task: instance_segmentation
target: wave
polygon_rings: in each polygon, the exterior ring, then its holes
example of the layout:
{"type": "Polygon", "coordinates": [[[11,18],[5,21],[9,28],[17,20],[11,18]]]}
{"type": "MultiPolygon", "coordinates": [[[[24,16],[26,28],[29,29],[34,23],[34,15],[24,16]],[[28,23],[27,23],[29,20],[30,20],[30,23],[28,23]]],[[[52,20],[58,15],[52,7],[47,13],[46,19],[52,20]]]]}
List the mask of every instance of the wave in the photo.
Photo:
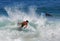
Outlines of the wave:
{"type": "Polygon", "coordinates": [[[6,7],[4,8],[9,16],[10,17],[3,17],[5,16],[0,17],[0,40],[3,41],[57,41],[58,40],[59,41],[60,39],[59,40],[60,36],[60,32],[59,34],[60,30],[60,27],[59,29],[60,25],[59,20],[52,18],[46,18],[43,12],[42,11],[41,16],[37,15],[36,12],[36,7],[32,6],[29,6],[29,10],[28,13],[24,12],[19,9],[17,9],[19,8],[14,6],[12,7],[6,7]],[[27,28],[23,31],[19,31],[17,30],[18,26],[17,27],[17,22],[21,22],[26,20],[29,20],[29,23],[28,28],[27,28]]]}

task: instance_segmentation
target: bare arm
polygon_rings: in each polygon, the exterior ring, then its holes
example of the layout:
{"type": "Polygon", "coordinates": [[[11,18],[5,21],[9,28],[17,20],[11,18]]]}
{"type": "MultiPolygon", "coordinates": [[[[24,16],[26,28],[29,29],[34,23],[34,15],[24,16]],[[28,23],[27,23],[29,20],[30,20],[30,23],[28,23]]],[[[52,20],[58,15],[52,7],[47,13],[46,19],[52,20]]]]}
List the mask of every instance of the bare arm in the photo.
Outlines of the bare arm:
{"type": "Polygon", "coordinates": [[[28,25],[25,25],[25,27],[26,29],[28,25]]]}
{"type": "Polygon", "coordinates": [[[18,21],[18,25],[22,24],[23,23],[19,23],[18,21]]]}

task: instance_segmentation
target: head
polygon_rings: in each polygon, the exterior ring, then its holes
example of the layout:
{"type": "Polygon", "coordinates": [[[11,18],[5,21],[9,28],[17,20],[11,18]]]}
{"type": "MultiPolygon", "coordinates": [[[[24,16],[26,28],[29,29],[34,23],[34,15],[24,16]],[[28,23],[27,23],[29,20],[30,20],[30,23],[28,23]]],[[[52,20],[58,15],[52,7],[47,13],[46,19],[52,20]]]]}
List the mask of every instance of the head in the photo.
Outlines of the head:
{"type": "Polygon", "coordinates": [[[27,19],[26,22],[29,22],[27,19]]]}

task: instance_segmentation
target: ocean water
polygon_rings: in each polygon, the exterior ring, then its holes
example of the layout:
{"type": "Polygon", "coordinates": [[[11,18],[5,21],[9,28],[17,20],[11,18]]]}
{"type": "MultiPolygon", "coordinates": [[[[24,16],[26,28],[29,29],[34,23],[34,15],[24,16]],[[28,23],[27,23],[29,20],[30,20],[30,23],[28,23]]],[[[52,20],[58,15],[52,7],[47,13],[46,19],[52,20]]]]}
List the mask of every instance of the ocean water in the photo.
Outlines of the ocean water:
{"type": "MultiPolygon", "coordinates": [[[[24,9],[23,9],[24,7],[19,8],[19,6],[7,6],[3,8],[5,11],[3,11],[1,13],[4,12],[5,14],[6,15],[6,13],[7,13],[7,16],[4,16],[4,14],[2,14],[3,16],[0,16],[0,41],[60,41],[60,17],[58,17],[58,14],[55,13],[55,14],[52,14],[54,11],[53,10],[51,14],[53,15],[53,17],[46,17],[44,12],[45,12],[45,10],[42,11],[42,10],[39,16],[36,12],[36,6],[30,6],[28,7],[29,10],[27,10],[28,12],[24,12],[24,9]],[[18,25],[17,24],[18,22],[22,22],[22,21],[29,20],[29,24],[28,24],[28,27],[26,29],[23,28],[23,30],[22,31],[20,31],[17,29],[18,28],[18,25]],[[21,9],[21,8],[23,8],[21,9]],[[5,13],[5,12],[7,12],[5,13]],[[44,12],[43,11],[44,11],[44,12]],[[56,16],[57,15],[57,16],[56,16]]],[[[51,10],[50,11],[48,10],[49,11],[49,14],[51,10]]],[[[47,10],[46,10],[47,11],[47,10]]]]}

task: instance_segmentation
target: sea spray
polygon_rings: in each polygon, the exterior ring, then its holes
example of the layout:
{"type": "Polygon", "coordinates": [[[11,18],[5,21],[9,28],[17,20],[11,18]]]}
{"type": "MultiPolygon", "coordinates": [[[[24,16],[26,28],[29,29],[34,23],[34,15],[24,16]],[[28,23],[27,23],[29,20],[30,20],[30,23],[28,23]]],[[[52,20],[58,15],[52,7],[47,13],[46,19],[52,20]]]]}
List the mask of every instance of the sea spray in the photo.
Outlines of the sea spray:
{"type": "Polygon", "coordinates": [[[29,11],[30,14],[27,14],[24,12],[20,10],[19,10],[13,6],[14,8],[12,9],[11,7],[5,7],[6,12],[7,11],[8,15],[10,16],[8,18],[7,17],[0,17],[0,21],[1,23],[0,23],[2,26],[0,26],[2,29],[0,30],[0,39],[1,41],[57,41],[58,40],[59,41],[60,39],[59,39],[60,38],[60,28],[59,27],[60,27],[60,23],[56,20],[56,21],[53,21],[53,20],[48,20],[48,18],[46,16],[43,16],[45,13],[41,12],[42,15],[39,17],[36,15],[36,12],[35,12],[36,9],[35,9],[35,7],[32,8],[32,7],[29,7],[31,9],[29,11]],[[28,28],[25,29],[30,30],[26,32],[25,31],[19,31],[16,28],[19,28],[17,27],[17,22],[19,21],[20,22],[24,21],[24,20],[29,20],[28,28]],[[3,26],[3,24],[5,25],[3,26]],[[30,12],[31,12],[31,13],[30,12]],[[30,14],[31,14],[31,15],[30,14]],[[13,30],[12,30],[13,29],[13,30]],[[31,31],[30,31],[31,30],[31,31]]]}

